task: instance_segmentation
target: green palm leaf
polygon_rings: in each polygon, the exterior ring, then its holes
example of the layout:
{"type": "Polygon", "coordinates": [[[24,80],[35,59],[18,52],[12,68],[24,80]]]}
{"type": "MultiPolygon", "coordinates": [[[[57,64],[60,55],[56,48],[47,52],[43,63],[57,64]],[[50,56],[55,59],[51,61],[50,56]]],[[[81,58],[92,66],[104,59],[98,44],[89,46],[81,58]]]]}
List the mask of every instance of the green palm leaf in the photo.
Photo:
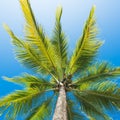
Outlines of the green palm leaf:
{"type": "Polygon", "coordinates": [[[82,111],[84,111],[91,120],[94,119],[92,120],[96,119],[94,120],[98,119],[105,120],[110,120],[110,118],[103,112],[102,108],[98,107],[100,106],[94,106],[97,104],[92,103],[94,102],[89,101],[87,97],[83,94],[81,96],[81,93],[75,92],[74,94],[77,99],[80,103],[80,107],[82,111]]]}
{"type": "Polygon", "coordinates": [[[41,91],[37,89],[29,89],[28,91],[24,91],[22,90],[16,91],[13,93],[7,96],[0,99],[0,107],[2,107],[8,109],[8,114],[5,115],[9,116],[10,115],[13,119],[17,117],[17,115],[26,113],[32,106],[32,100],[41,96],[46,91],[44,90],[41,91]]]}
{"type": "Polygon", "coordinates": [[[24,74],[20,76],[16,76],[12,78],[4,77],[3,77],[5,80],[19,84],[25,85],[25,87],[32,87],[30,88],[34,87],[32,88],[36,87],[40,89],[41,90],[45,89],[49,89],[52,88],[53,84],[44,79],[42,79],[38,77],[25,73],[24,74]]]}
{"type": "Polygon", "coordinates": [[[113,110],[113,106],[114,107],[118,108],[119,111],[120,107],[120,96],[117,92],[117,95],[116,93],[112,93],[108,91],[107,92],[95,91],[91,91],[93,90],[89,91],[85,91],[84,93],[85,93],[87,98],[88,98],[93,102],[98,105],[101,105],[99,106],[104,107],[108,109],[109,110],[113,110]]]}
{"type": "Polygon", "coordinates": [[[45,101],[40,105],[32,109],[31,112],[26,119],[27,120],[41,120],[48,119],[51,114],[52,110],[52,102],[54,98],[54,95],[45,101]]]}
{"type": "Polygon", "coordinates": [[[75,104],[72,100],[68,100],[67,103],[68,103],[67,107],[68,115],[68,120],[85,120],[85,116],[82,114],[81,113],[78,109],[78,112],[76,108],[78,107],[75,108],[75,104]]]}
{"type": "Polygon", "coordinates": [[[79,97],[84,97],[82,98],[86,100],[84,101],[88,101],[96,107],[97,109],[104,108],[108,110],[113,110],[114,107],[120,109],[120,90],[117,85],[117,84],[114,83],[109,81],[105,81],[107,82],[101,82],[97,83],[89,84],[90,85],[86,87],[88,88],[82,89],[76,89],[75,91],[75,95],[77,95],[79,97]]]}
{"type": "MultiPolygon", "coordinates": [[[[65,71],[67,59],[67,43],[65,35],[63,31],[62,30],[61,21],[60,23],[62,12],[62,8],[60,7],[57,8],[56,17],[56,21],[55,25],[54,32],[53,36],[52,41],[54,45],[54,50],[55,48],[56,53],[58,56],[56,57],[60,58],[58,60],[58,64],[60,65],[61,73],[62,71],[61,76],[63,76],[63,75],[65,71]]],[[[60,78],[62,79],[64,78],[60,78]]]]}
{"type": "Polygon", "coordinates": [[[37,24],[34,16],[30,5],[28,1],[29,0],[20,0],[21,5],[25,18],[27,23],[26,27],[25,31],[26,29],[26,35],[27,33],[26,39],[31,43],[35,45],[39,50],[41,54],[41,58],[42,57],[48,61],[48,63],[51,67],[51,69],[55,69],[53,70],[57,72],[57,63],[56,65],[57,58],[56,56],[53,48],[54,48],[51,43],[47,36],[45,35],[43,30],[42,27],[37,24]]]}
{"type": "Polygon", "coordinates": [[[120,75],[120,67],[112,67],[106,62],[102,62],[100,63],[94,64],[88,67],[87,70],[82,73],[81,74],[80,78],[74,82],[72,83],[75,85],[79,86],[81,84],[87,82],[85,83],[90,82],[94,82],[105,81],[109,79],[110,80],[112,80],[116,78],[120,75]]]}
{"type": "Polygon", "coordinates": [[[71,57],[68,69],[67,72],[68,70],[68,74],[73,74],[80,70],[82,70],[86,68],[87,65],[88,67],[88,65],[93,59],[93,58],[96,54],[98,50],[98,49],[102,44],[102,42],[97,40],[96,36],[97,34],[97,29],[95,24],[96,22],[94,16],[94,10],[95,8],[93,7],[90,13],[88,20],[87,20],[84,28],[83,33],[81,37],[78,41],[76,47],[76,48],[72,56],[71,57]]]}
{"type": "Polygon", "coordinates": [[[39,51],[37,50],[39,49],[35,49],[35,47],[27,42],[24,41],[17,38],[14,34],[9,28],[7,25],[4,25],[5,28],[11,37],[12,38],[12,42],[15,47],[15,53],[18,60],[24,65],[28,67],[33,69],[39,73],[40,72],[45,73],[43,74],[48,73],[46,74],[50,73],[48,74],[52,73],[51,70],[53,70],[49,68],[52,66],[49,66],[48,61],[45,61],[47,60],[43,58],[45,57],[42,57],[39,51]]]}

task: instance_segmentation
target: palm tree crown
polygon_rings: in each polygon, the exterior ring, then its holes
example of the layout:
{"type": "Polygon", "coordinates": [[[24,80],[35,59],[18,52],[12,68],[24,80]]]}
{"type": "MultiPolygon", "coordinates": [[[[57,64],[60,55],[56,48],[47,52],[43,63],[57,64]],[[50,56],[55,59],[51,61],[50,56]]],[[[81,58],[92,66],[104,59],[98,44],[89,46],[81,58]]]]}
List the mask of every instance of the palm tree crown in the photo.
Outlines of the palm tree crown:
{"type": "Polygon", "coordinates": [[[61,22],[62,8],[58,7],[56,14],[56,20],[53,34],[52,38],[48,38],[43,29],[42,26],[37,23],[28,0],[20,0],[21,7],[24,14],[26,20],[25,31],[25,39],[23,40],[15,36],[15,34],[5,24],[5,28],[9,34],[12,39],[12,44],[13,42],[16,57],[23,65],[34,70],[37,74],[36,76],[25,73],[20,76],[16,76],[12,78],[4,77],[5,80],[19,84],[23,85],[26,88],[23,90],[19,90],[0,99],[0,111],[6,116],[6,120],[12,119],[13,120],[17,119],[20,117],[26,120],[50,120],[53,115],[58,94],[62,85],[65,90],[67,105],[66,109],[67,111],[67,120],[83,120],[87,118],[91,120],[106,120],[110,119],[104,110],[112,110],[114,107],[118,109],[120,108],[120,89],[117,84],[116,79],[120,74],[120,67],[114,67],[110,66],[107,62],[96,62],[95,58],[97,54],[98,50],[103,43],[97,37],[98,29],[97,31],[95,16],[94,17],[95,6],[91,10],[89,16],[86,22],[81,36],[78,40],[76,47],[71,56],[68,56],[68,46],[66,36],[62,29],[61,22]],[[47,77],[40,77],[45,76],[47,77]]]}

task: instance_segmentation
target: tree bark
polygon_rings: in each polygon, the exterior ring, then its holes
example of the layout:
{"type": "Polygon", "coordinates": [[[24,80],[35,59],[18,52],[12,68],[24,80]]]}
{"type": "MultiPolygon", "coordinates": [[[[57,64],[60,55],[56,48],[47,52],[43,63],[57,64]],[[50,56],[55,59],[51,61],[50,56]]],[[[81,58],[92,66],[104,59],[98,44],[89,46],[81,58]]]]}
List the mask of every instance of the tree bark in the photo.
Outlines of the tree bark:
{"type": "Polygon", "coordinates": [[[59,94],[56,106],[55,111],[53,116],[53,120],[68,120],[67,117],[67,107],[66,94],[65,89],[63,85],[61,85],[59,92],[59,94]]]}

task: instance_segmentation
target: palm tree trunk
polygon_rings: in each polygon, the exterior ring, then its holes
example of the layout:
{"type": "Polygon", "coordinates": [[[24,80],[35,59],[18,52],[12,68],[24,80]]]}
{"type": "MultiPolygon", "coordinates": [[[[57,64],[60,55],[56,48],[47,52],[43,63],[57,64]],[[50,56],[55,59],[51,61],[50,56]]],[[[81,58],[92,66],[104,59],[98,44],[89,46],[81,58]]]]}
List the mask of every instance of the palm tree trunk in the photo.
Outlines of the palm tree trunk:
{"type": "Polygon", "coordinates": [[[63,85],[62,84],[59,91],[59,95],[56,106],[55,111],[53,116],[53,120],[67,120],[67,108],[66,95],[65,89],[63,85]]]}

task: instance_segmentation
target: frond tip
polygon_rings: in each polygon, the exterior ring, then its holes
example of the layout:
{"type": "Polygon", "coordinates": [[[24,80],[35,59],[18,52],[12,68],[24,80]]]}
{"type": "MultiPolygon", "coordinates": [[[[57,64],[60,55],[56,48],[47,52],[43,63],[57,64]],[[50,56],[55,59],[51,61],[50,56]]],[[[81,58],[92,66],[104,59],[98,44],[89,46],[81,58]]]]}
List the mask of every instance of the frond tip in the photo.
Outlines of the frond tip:
{"type": "Polygon", "coordinates": [[[62,14],[62,6],[58,6],[57,8],[56,15],[56,20],[59,21],[60,21],[62,14]]]}

